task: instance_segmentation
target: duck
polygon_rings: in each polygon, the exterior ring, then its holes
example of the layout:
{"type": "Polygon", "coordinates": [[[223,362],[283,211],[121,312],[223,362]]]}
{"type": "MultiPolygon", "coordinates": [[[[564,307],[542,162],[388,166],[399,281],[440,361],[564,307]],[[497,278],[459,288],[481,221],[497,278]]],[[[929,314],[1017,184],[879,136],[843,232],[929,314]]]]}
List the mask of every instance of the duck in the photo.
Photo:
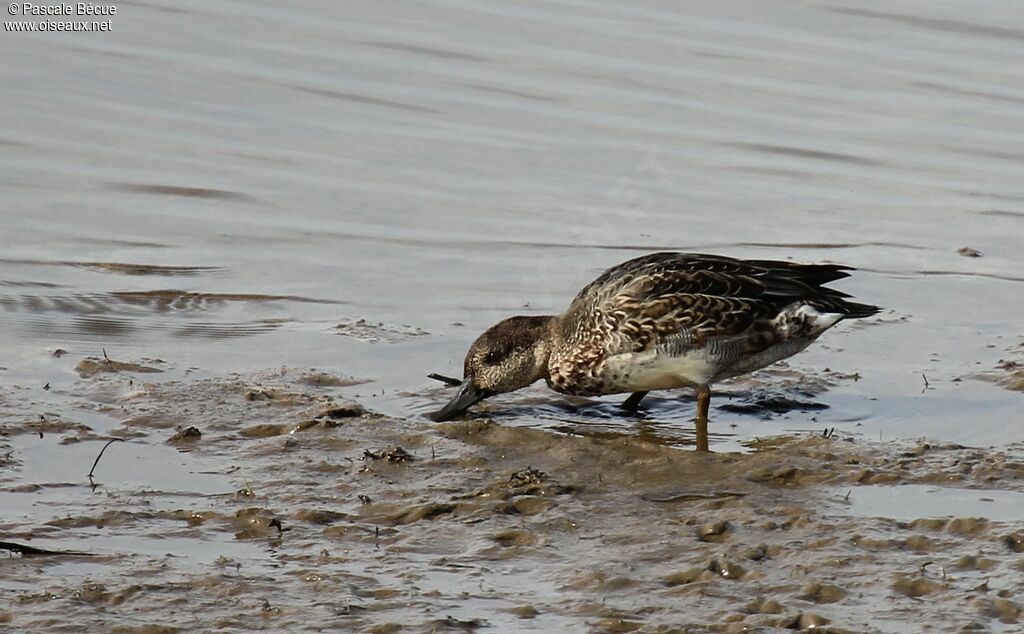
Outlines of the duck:
{"type": "Polygon", "coordinates": [[[750,373],[797,354],[842,320],[875,316],[880,307],[851,301],[850,296],[825,284],[848,277],[855,268],[837,264],[808,264],[773,260],[743,259],[699,253],[661,252],[638,257],[609,268],[581,290],[561,315],[511,316],[485,330],[471,345],[464,359],[463,379],[451,401],[427,417],[438,422],[454,419],[485,399],[518,390],[543,379],[552,390],[566,395],[593,396],[630,393],[622,408],[635,411],[649,391],[694,388],[697,399],[695,422],[697,451],[709,452],[708,423],[712,384],[750,373]]]}

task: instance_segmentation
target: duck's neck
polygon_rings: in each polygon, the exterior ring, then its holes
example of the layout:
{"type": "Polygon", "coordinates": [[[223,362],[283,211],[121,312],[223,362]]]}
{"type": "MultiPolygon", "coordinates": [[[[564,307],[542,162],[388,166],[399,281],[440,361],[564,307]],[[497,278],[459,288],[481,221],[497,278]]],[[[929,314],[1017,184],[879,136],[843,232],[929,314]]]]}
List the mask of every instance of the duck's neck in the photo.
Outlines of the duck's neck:
{"type": "Polygon", "coordinates": [[[548,368],[551,355],[558,342],[560,335],[557,316],[551,315],[525,317],[523,323],[532,340],[532,348],[534,360],[534,380],[546,379],[550,376],[548,368]]]}

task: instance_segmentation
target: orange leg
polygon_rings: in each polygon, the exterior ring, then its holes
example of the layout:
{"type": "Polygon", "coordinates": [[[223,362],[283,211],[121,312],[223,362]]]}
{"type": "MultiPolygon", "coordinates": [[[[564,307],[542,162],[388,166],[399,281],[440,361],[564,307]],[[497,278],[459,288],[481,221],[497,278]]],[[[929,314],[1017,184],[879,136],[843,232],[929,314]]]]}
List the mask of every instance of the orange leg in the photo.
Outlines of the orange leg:
{"type": "Polygon", "coordinates": [[[697,411],[695,423],[696,431],[696,450],[702,452],[709,452],[708,429],[708,416],[711,394],[710,386],[703,385],[696,388],[697,404],[697,411]]]}

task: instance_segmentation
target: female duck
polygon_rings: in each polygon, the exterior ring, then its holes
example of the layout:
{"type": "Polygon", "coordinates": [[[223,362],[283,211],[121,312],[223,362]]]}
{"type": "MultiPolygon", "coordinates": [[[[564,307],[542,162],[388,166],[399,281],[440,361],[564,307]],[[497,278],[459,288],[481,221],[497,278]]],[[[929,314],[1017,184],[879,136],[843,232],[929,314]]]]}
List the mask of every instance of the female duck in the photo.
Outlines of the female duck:
{"type": "Polygon", "coordinates": [[[609,269],[580,291],[563,315],[554,316],[515,316],[493,325],[472,344],[464,362],[464,379],[456,396],[430,418],[440,421],[451,419],[487,397],[520,389],[542,378],[558,393],[590,396],[633,392],[623,406],[634,409],[649,390],[693,387],[697,394],[697,450],[708,451],[707,420],[712,383],[756,370],[797,353],[842,319],[868,317],[878,312],[878,307],[847,301],[848,295],[823,285],[848,276],[851,267],[828,264],[802,264],[763,260],[741,260],[721,256],[667,252],[636,258],[609,269]]]}

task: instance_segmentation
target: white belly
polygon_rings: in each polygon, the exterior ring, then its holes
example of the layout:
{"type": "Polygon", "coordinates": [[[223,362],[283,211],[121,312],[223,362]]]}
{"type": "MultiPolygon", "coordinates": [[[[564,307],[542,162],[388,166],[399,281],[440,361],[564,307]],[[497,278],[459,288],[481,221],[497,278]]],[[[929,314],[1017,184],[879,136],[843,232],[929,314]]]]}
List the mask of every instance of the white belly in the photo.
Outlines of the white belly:
{"type": "Polygon", "coordinates": [[[814,337],[789,340],[749,357],[736,357],[730,354],[722,356],[714,354],[707,348],[695,349],[679,355],[670,355],[653,351],[621,354],[608,358],[601,367],[600,376],[605,393],[645,391],[707,385],[720,380],[752,372],[798,353],[813,341],[814,337]]]}
{"type": "Polygon", "coordinates": [[[676,356],[672,356],[655,352],[628,353],[611,356],[603,364],[600,372],[602,381],[609,391],[624,392],[644,391],[694,386],[708,383],[715,375],[718,368],[714,360],[704,350],[698,349],[676,356]]]}

